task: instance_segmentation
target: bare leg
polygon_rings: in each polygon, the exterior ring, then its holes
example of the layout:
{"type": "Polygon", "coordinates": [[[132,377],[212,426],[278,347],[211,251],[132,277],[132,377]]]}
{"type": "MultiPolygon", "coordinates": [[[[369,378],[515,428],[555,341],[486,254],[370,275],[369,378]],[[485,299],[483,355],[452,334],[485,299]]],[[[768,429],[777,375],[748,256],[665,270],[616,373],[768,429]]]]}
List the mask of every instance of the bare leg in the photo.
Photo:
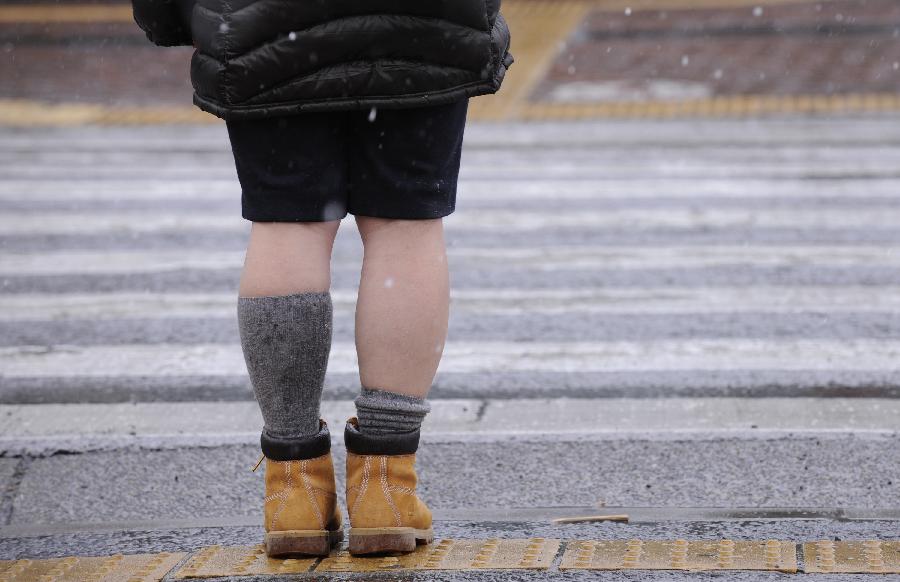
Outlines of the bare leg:
{"type": "Polygon", "coordinates": [[[250,238],[239,288],[239,297],[279,295],[308,291],[329,291],[331,281],[330,264],[334,240],[341,221],[322,222],[256,222],[252,224],[250,238]]]}
{"type": "Polygon", "coordinates": [[[448,328],[449,308],[449,279],[442,219],[402,220],[357,216],[356,221],[364,246],[364,254],[355,319],[355,336],[361,384],[365,387],[423,398],[428,394],[441,358],[448,328]]]}

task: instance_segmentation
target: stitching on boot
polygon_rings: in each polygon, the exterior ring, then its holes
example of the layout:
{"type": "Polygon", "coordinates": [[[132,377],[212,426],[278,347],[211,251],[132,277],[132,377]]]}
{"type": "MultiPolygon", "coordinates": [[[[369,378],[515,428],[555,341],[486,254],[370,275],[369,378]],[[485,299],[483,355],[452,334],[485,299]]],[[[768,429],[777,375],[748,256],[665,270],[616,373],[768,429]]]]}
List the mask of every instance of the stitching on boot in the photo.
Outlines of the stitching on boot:
{"type": "Polygon", "coordinates": [[[391,491],[401,492],[410,495],[416,495],[416,492],[412,489],[408,487],[397,485],[389,485],[388,489],[391,491]]]}
{"type": "Polygon", "coordinates": [[[280,491],[280,492],[268,495],[264,499],[265,502],[271,501],[276,499],[280,499],[284,498],[288,495],[286,491],[280,491]]]}
{"type": "Polygon", "coordinates": [[[310,501],[316,515],[316,517],[321,529],[325,529],[325,522],[320,508],[319,508],[317,500],[308,476],[307,470],[308,460],[304,460],[300,462],[301,479],[310,501]]]}
{"type": "Polygon", "coordinates": [[[361,484],[359,487],[360,491],[353,505],[353,509],[348,513],[355,513],[367,489],[369,480],[370,464],[371,457],[364,456],[363,476],[361,484]]]}
{"type": "Polygon", "coordinates": [[[270,531],[275,529],[276,522],[282,511],[285,509],[290,490],[293,485],[291,469],[291,461],[287,461],[285,464],[285,473],[287,480],[286,488],[279,493],[280,499],[280,503],[274,514],[270,523],[270,531]],[[280,496],[283,492],[284,496],[280,496]]]}
{"type": "Polygon", "coordinates": [[[391,495],[388,484],[387,477],[387,457],[383,455],[380,459],[380,479],[384,495],[395,517],[397,527],[402,527],[402,519],[399,511],[391,495]]]}

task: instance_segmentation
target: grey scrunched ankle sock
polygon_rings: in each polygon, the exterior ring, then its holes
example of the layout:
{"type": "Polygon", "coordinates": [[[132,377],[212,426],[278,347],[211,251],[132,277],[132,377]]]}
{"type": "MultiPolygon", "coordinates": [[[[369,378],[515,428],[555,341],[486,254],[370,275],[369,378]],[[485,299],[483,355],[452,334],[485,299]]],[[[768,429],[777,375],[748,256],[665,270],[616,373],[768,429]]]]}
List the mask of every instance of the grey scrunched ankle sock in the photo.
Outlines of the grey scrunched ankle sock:
{"type": "Polygon", "coordinates": [[[290,438],[318,434],[319,428],[320,402],[331,345],[333,308],[330,291],[320,292],[303,292],[279,296],[239,297],[237,306],[238,322],[241,344],[251,382],[265,423],[264,431],[274,437],[290,438]]]}
{"type": "Polygon", "coordinates": [[[360,395],[355,400],[359,429],[363,433],[386,433],[407,432],[419,429],[425,416],[431,409],[430,404],[423,398],[418,398],[386,391],[363,387],[360,395]]]}

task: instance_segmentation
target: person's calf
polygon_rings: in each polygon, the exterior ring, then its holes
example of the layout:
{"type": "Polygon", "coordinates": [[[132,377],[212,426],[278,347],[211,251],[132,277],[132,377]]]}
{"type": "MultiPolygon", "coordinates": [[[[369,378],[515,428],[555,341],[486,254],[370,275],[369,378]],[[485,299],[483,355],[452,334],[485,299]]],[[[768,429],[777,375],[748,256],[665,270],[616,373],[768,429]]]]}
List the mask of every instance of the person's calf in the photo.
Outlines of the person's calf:
{"type": "Polygon", "coordinates": [[[331,347],[333,311],[330,291],[317,292],[305,292],[276,296],[239,297],[237,306],[240,340],[252,386],[264,420],[264,432],[273,437],[286,438],[307,436],[318,433],[320,401],[331,347]]]}

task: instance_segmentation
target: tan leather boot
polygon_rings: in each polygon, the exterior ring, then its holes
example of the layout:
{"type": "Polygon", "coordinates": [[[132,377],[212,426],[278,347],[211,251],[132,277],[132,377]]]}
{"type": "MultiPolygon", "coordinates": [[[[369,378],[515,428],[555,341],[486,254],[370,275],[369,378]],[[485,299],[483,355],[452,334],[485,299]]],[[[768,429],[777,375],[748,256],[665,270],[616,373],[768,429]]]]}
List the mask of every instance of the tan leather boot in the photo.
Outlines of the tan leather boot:
{"type": "Polygon", "coordinates": [[[333,463],[330,448],[330,436],[325,422],[320,420],[320,433],[301,439],[285,439],[272,437],[263,431],[261,438],[263,455],[266,460],[264,509],[265,543],[267,555],[272,557],[296,554],[324,556],[343,539],[342,518],[337,502],[333,463]]]}
{"type": "Polygon", "coordinates": [[[415,550],[417,543],[431,543],[434,537],[431,512],[416,494],[417,477],[414,466],[419,437],[419,430],[399,435],[371,435],[360,433],[356,417],[348,421],[345,430],[345,442],[347,449],[346,501],[350,519],[349,550],[352,555],[392,552],[409,552],[415,550]]]}

